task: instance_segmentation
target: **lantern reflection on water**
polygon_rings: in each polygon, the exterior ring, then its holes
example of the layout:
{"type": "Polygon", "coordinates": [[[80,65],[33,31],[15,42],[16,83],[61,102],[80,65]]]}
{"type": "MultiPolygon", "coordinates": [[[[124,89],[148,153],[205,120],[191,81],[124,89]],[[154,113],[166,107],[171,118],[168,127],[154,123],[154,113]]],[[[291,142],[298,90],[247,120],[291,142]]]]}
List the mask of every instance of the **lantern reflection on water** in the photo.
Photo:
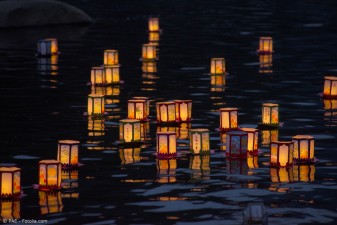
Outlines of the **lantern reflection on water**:
{"type": "Polygon", "coordinates": [[[43,160],[39,161],[39,189],[42,190],[50,190],[61,189],[61,162],[54,160],[43,160]]]}
{"type": "Polygon", "coordinates": [[[293,170],[292,168],[280,167],[278,168],[274,167],[270,167],[270,173],[271,181],[274,183],[286,183],[293,182],[294,180],[293,170]]]}
{"type": "Polygon", "coordinates": [[[42,215],[47,214],[63,212],[63,205],[61,196],[61,192],[47,191],[39,191],[39,203],[42,215]]]}
{"type": "Polygon", "coordinates": [[[248,173],[248,168],[247,159],[237,158],[227,158],[226,156],[226,167],[227,173],[232,174],[238,174],[247,175],[248,173]]]}
{"type": "Polygon", "coordinates": [[[337,97],[337,77],[331,76],[325,76],[324,79],[325,79],[324,84],[323,97],[329,99],[336,99],[337,97]]]}
{"type": "Polygon", "coordinates": [[[41,74],[44,72],[44,74],[55,75],[59,74],[56,72],[58,69],[58,55],[51,55],[53,56],[39,57],[37,58],[38,70],[41,74]]]}
{"type": "Polygon", "coordinates": [[[160,39],[160,33],[158,32],[149,32],[149,36],[148,37],[149,43],[150,43],[157,46],[160,44],[158,43],[160,39]]]}
{"type": "Polygon", "coordinates": [[[271,73],[274,71],[270,68],[272,68],[272,54],[263,54],[259,56],[259,60],[260,66],[259,73],[271,73]]]}
{"type": "Polygon", "coordinates": [[[190,158],[190,164],[189,168],[192,170],[191,177],[192,179],[196,179],[202,177],[204,177],[210,174],[210,156],[208,155],[191,155],[190,158]]]}
{"type": "Polygon", "coordinates": [[[104,125],[105,120],[104,119],[100,119],[90,118],[89,116],[88,121],[88,136],[94,137],[92,136],[104,136],[105,134],[105,123],[104,125]]]}
{"type": "Polygon", "coordinates": [[[174,100],[175,105],[176,117],[176,121],[179,122],[187,122],[191,121],[192,107],[192,100],[174,100]]]}
{"type": "Polygon", "coordinates": [[[78,170],[62,170],[61,174],[62,186],[63,190],[67,191],[68,190],[75,189],[79,187],[78,176],[78,170]]]}
{"type": "Polygon", "coordinates": [[[146,74],[150,74],[158,72],[157,71],[157,66],[155,61],[143,61],[142,64],[142,72],[146,74]]]}
{"type": "Polygon", "coordinates": [[[246,208],[243,212],[243,225],[255,224],[260,225],[268,225],[268,215],[265,207],[263,203],[261,202],[255,202],[253,203],[248,203],[247,207],[246,208]]]}
{"type": "Polygon", "coordinates": [[[261,144],[265,147],[269,147],[271,142],[274,141],[278,141],[279,132],[278,129],[268,130],[270,129],[266,130],[263,130],[262,128],[261,133],[262,140],[261,144]]]}
{"type": "Polygon", "coordinates": [[[176,175],[175,171],[177,167],[177,160],[175,159],[157,159],[157,175],[158,177],[157,182],[162,183],[171,183],[176,182],[176,178],[175,175],[176,175]]]}
{"type": "Polygon", "coordinates": [[[311,164],[294,164],[293,167],[293,171],[294,181],[297,182],[311,182],[315,181],[315,165],[311,164]]]}
{"type": "Polygon", "coordinates": [[[58,143],[58,149],[57,160],[61,162],[62,166],[69,166],[73,167],[74,166],[78,166],[78,161],[79,143],[81,142],[74,140],[59,140],[58,143]]]}
{"type": "Polygon", "coordinates": [[[157,132],[157,140],[156,138],[157,145],[156,143],[157,149],[157,157],[160,158],[171,158],[176,156],[176,145],[177,147],[176,138],[176,133],[174,132],[157,132]]]}
{"type": "Polygon", "coordinates": [[[270,143],[270,166],[283,167],[287,167],[292,166],[293,162],[293,154],[294,146],[293,142],[289,141],[275,141],[270,143]]]}
{"type": "Polygon", "coordinates": [[[219,113],[220,111],[220,129],[223,130],[234,130],[238,128],[238,109],[236,108],[220,108],[219,113]]]}
{"type": "Polygon", "coordinates": [[[121,160],[121,164],[124,165],[139,162],[140,160],[140,156],[141,148],[139,147],[135,147],[137,148],[120,148],[119,151],[119,155],[121,160]]]}
{"type": "Polygon", "coordinates": [[[120,66],[118,65],[114,65],[112,66],[104,66],[105,82],[106,85],[117,84],[121,83],[120,82],[120,66]]]}
{"type": "Polygon", "coordinates": [[[241,131],[231,131],[226,133],[226,155],[227,157],[242,158],[246,158],[247,156],[248,136],[249,135],[245,132],[241,131]]]}
{"type": "Polygon", "coordinates": [[[212,74],[210,75],[211,79],[211,86],[220,87],[225,86],[226,82],[226,76],[222,74],[216,75],[212,75],[212,74]]]}
{"type": "Polygon", "coordinates": [[[247,150],[249,154],[257,154],[258,152],[258,129],[250,128],[241,128],[242,131],[247,132],[248,136],[248,139],[247,150]]]}
{"type": "Polygon", "coordinates": [[[247,164],[250,169],[259,168],[258,161],[258,156],[256,155],[248,155],[247,158],[247,164]]]}
{"type": "Polygon", "coordinates": [[[0,222],[7,223],[7,221],[11,221],[10,223],[15,223],[16,219],[20,219],[20,200],[0,200],[0,222]],[[12,221],[10,220],[14,220],[12,221]]]}
{"type": "Polygon", "coordinates": [[[272,37],[260,37],[259,42],[259,48],[258,53],[261,54],[269,54],[273,53],[273,42],[272,37]]]}
{"type": "Polygon", "coordinates": [[[58,49],[58,43],[56,38],[46,38],[48,39],[44,39],[38,40],[37,45],[37,52],[39,56],[46,56],[55,55],[59,54],[58,49]]]}
{"type": "Polygon", "coordinates": [[[225,65],[225,59],[223,58],[211,58],[210,74],[212,75],[217,74],[225,74],[226,70],[225,65]]]}
{"type": "Polygon", "coordinates": [[[295,162],[296,160],[296,163],[307,163],[314,162],[315,158],[314,157],[314,137],[307,135],[297,135],[292,137],[292,141],[294,142],[294,151],[293,156],[295,162]]]}
{"type": "Polygon", "coordinates": [[[176,121],[175,102],[158,102],[156,103],[157,121],[159,123],[169,123],[176,122],[176,121]]]}
{"type": "Polygon", "coordinates": [[[193,154],[209,154],[210,150],[210,139],[209,130],[207,129],[191,129],[189,133],[190,139],[190,152],[193,154]]]}
{"type": "Polygon", "coordinates": [[[176,134],[176,138],[180,140],[184,140],[189,139],[189,131],[191,128],[191,123],[179,123],[179,126],[175,127],[176,134]]]}
{"type": "Polygon", "coordinates": [[[0,167],[0,199],[11,199],[20,198],[21,194],[21,169],[13,166],[4,167],[0,167]]]}
{"type": "Polygon", "coordinates": [[[119,127],[120,133],[119,131],[120,141],[121,143],[125,143],[140,142],[141,140],[141,124],[139,120],[129,119],[124,119],[119,121],[119,127]]]}
{"type": "Polygon", "coordinates": [[[104,53],[104,66],[113,66],[118,65],[119,62],[118,57],[118,51],[116,50],[105,50],[104,53]]]}

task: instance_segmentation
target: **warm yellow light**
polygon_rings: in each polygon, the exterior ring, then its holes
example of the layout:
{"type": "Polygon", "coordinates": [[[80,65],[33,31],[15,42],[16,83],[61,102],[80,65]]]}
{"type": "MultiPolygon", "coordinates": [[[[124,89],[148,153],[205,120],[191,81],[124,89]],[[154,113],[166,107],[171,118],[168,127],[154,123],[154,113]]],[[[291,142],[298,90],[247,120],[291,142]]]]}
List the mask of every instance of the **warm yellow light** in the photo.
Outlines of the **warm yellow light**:
{"type": "Polygon", "coordinates": [[[120,67],[119,65],[116,65],[112,66],[104,66],[105,78],[105,84],[109,85],[112,84],[119,84],[120,82],[120,67]]]}
{"type": "Polygon", "coordinates": [[[0,167],[0,198],[13,198],[20,197],[21,193],[21,175],[20,177],[21,172],[20,168],[14,167],[10,166],[12,167],[0,167]]]}
{"type": "Polygon", "coordinates": [[[149,32],[149,42],[154,44],[158,45],[158,43],[160,39],[160,33],[158,32],[149,32]]]}
{"type": "Polygon", "coordinates": [[[142,100],[130,99],[132,100],[128,100],[128,117],[129,119],[146,120],[147,118],[147,110],[148,112],[146,105],[147,107],[147,102],[146,100],[142,100]]]}
{"type": "Polygon", "coordinates": [[[121,142],[123,143],[140,142],[141,140],[141,124],[139,120],[129,119],[124,119],[119,121],[120,139],[121,142]]]}
{"type": "Polygon", "coordinates": [[[211,85],[214,86],[225,86],[226,81],[225,77],[227,76],[221,74],[219,75],[212,75],[211,73],[211,85]]]}
{"type": "Polygon", "coordinates": [[[272,54],[262,54],[259,56],[260,68],[259,73],[270,73],[274,72],[272,70],[272,54]]]}
{"type": "Polygon", "coordinates": [[[8,223],[14,223],[17,221],[13,219],[19,219],[20,217],[20,200],[13,200],[9,201],[7,200],[3,200],[5,201],[0,201],[0,222],[1,222],[5,223],[5,219],[7,223],[8,220],[9,222],[11,218],[13,221],[8,223]]]}
{"type": "Polygon", "coordinates": [[[160,123],[174,122],[176,121],[175,102],[157,102],[156,104],[157,118],[157,122],[160,123]]]}
{"type": "Polygon", "coordinates": [[[157,132],[157,140],[156,138],[157,144],[157,157],[160,158],[166,158],[175,157],[176,155],[176,133],[174,132],[157,132]]]}
{"type": "Polygon", "coordinates": [[[211,64],[210,73],[213,74],[225,74],[226,70],[225,65],[225,59],[223,58],[211,58],[211,64]]]}
{"type": "Polygon", "coordinates": [[[273,42],[272,37],[260,37],[259,44],[259,53],[262,54],[269,54],[273,53],[273,42]]]}
{"type": "Polygon", "coordinates": [[[88,95],[88,115],[91,116],[102,115],[104,114],[105,104],[105,100],[104,95],[96,94],[92,94],[88,95]]]}
{"type": "Polygon", "coordinates": [[[257,168],[259,168],[258,161],[258,156],[256,155],[248,155],[247,158],[247,163],[248,167],[252,169],[257,168]]]}
{"type": "Polygon", "coordinates": [[[258,130],[254,128],[242,128],[240,129],[246,132],[247,132],[248,136],[248,143],[247,150],[249,154],[257,154],[258,152],[258,130]]]}
{"type": "Polygon", "coordinates": [[[265,125],[274,126],[278,126],[279,122],[279,106],[278,104],[268,103],[263,103],[262,108],[262,124],[265,125]]]}
{"type": "Polygon", "coordinates": [[[118,60],[118,51],[116,50],[105,50],[104,53],[104,66],[111,66],[118,65],[119,61],[118,60]]]}
{"type": "Polygon", "coordinates": [[[337,109],[337,100],[333,100],[329,99],[330,100],[325,99],[324,102],[324,109],[327,110],[333,110],[337,109]]]}
{"type": "Polygon", "coordinates": [[[238,109],[236,108],[220,108],[220,129],[223,130],[230,130],[237,129],[238,127],[238,109]]]}
{"type": "Polygon", "coordinates": [[[292,139],[294,143],[294,153],[293,157],[295,161],[303,163],[304,162],[314,162],[314,137],[307,135],[295,135],[297,136],[293,136],[292,139]]]}
{"type": "Polygon", "coordinates": [[[268,146],[269,148],[270,142],[274,141],[278,141],[279,132],[278,129],[274,129],[272,130],[261,130],[262,141],[262,145],[264,146],[268,146]]]}
{"type": "Polygon", "coordinates": [[[248,136],[247,132],[241,131],[230,131],[226,133],[226,155],[227,157],[242,158],[246,158],[247,156],[248,136]]]}
{"type": "Polygon", "coordinates": [[[326,98],[333,98],[333,99],[337,98],[337,77],[331,76],[325,76],[324,79],[325,79],[324,83],[324,87],[323,96],[326,98]]]}
{"type": "Polygon", "coordinates": [[[78,161],[79,143],[81,142],[74,140],[61,140],[59,141],[58,142],[58,149],[57,160],[60,161],[63,166],[78,166],[78,161]]]}
{"type": "Polygon", "coordinates": [[[188,122],[191,120],[192,108],[192,100],[174,100],[175,104],[176,117],[176,121],[181,122],[188,122]]]}
{"type": "Polygon", "coordinates": [[[309,164],[311,165],[305,164],[294,164],[293,168],[294,180],[297,182],[311,182],[315,181],[315,165],[309,164]]]}
{"type": "Polygon", "coordinates": [[[126,148],[124,149],[119,149],[119,157],[120,155],[121,162],[123,165],[128,164],[135,163],[140,161],[140,156],[141,148],[126,148]]]}
{"type": "Polygon", "coordinates": [[[287,183],[292,182],[294,181],[294,177],[292,168],[281,167],[279,168],[270,167],[270,173],[271,181],[274,183],[287,183]]]}
{"type": "Polygon", "coordinates": [[[147,60],[151,61],[155,60],[157,56],[156,55],[156,46],[152,44],[143,44],[142,51],[142,58],[143,60],[147,60]]]}
{"type": "Polygon", "coordinates": [[[105,74],[104,67],[92,67],[91,70],[91,81],[92,85],[104,85],[105,83],[105,74]]]}
{"type": "Polygon", "coordinates": [[[176,135],[177,139],[182,140],[188,139],[189,137],[189,131],[191,127],[191,123],[190,123],[182,122],[184,123],[179,123],[179,126],[177,127],[175,127],[176,135]]]}
{"type": "Polygon", "coordinates": [[[159,24],[159,18],[154,18],[152,17],[148,19],[148,28],[150,32],[158,32],[160,31],[159,24]]]}
{"type": "Polygon", "coordinates": [[[58,43],[56,38],[49,38],[47,39],[43,39],[38,41],[37,44],[38,51],[38,55],[43,56],[55,55],[58,54],[58,43]]]}
{"type": "Polygon", "coordinates": [[[175,171],[177,167],[177,160],[174,158],[170,158],[172,159],[157,159],[158,182],[161,183],[171,183],[176,182],[175,171]]]}
{"type": "Polygon", "coordinates": [[[45,191],[39,191],[39,203],[41,211],[41,214],[45,214],[56,213],[62,212],[63,208],[63,205],[61,196],[61,192],[45,191]]]}
{"type": "Polygon", "coordinates": [[[146,116],[148,117],[150,114],[150,99],[148,97],[136,96],[137,97],[133,97],[132,99],[139,100],[145,100],[146,102],[145,106],[146,108],[146,116]]]}
{"type": "Polygon", "coordinates": [[[157,72],[157,68],[156,63],[155,61],[143,61],[142,64],[142,71],[147,74],[148,73],[155,73],[157,72]]]}
{"type": "Polygon", "coordinates": [[[293,152],[294,146],[293,142],[289,141],[274,141],[276,142],[271,142],[270,147],[270,164],[271,166],[284,167],[292,166],[293,162],[293,152]]]}
{"type": "Polygon", "coordinates": [[[61,165],[60,161],[52,160],[43,160],[39,161],[39,188],[43,190],[44,189],[60,189],[61,187],[61,165]]]}
{"type": "Polygon", "coordinates": [[[104,119],[100,119],[90,118],[89,116],[88,121],[88,136],[104,136],[105,134],[105,123],[104,125],[105,120],[104,119]]]}
{"type": "Polygon", "coordinates": [[[190,135],[190,152],[193,154],[209,154],[210,150],[210,141],[209,130],[207,129],[191,129],[190,132],[189,137],[190,135]]]}

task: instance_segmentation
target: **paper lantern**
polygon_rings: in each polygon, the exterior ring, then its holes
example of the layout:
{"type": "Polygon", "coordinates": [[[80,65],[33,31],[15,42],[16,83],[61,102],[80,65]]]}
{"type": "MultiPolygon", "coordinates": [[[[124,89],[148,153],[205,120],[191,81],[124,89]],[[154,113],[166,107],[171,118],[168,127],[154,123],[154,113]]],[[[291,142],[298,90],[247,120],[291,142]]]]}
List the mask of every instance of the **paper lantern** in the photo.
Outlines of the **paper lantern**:
{"type": "Polygon", "coordinates": [[[226,71],[225,66],[225,59],[223,58],[211,58],[211,65],[210,72],[211,76],[213,74],[225,74],[226,71]]]}
{"type": "Polygon", "coordinates": [[[61,192],[47,191],[39,191],[39,203],[42,215],[47,214],[58,213],[63,211],[63,205],[61,196],[61,192]]]}
{"type": "Polygon", "coordinates": [[[58,43],[56,38],[47,38],[49,39],[44,39],[38,40],[37,45],[38,55],[40,56],[44,56],[57,55],[58,53],[58,43]]]}
{"type": "Polygon", "coordinates": [[[247,164],[250,169],[259,168],[258,161],[258,156],[256,155],[248,155],[247,158],[247,164]]]}
{"type": "Polygon", "coordinates": [[[247,175],[248,173],[248,167],[247,160],[242,158],[227,158],[226,156],[226,167],[227,173],[232,174],[236,174],[247,175]]]}
{"type": "Polygon", "coordinates": [[[143,121],[147,119],[147,101],[145,100],[137,99],[130,99],[132,100],[128,100],[128,118],[131,119],[135,119],[143,121]]]}
{"type": "Polygon", "coordinates": [[[176,138],[176,133],[174,132],[157,132],[157,140],[156,138],[157,145],[156,143],[157,157],[160,158],[171,158],[176,156],[176,145],[177,147],[176,138]]]}
{"type": "Polygon", "coordinates": [[[0,167],[0,197],[1,199],[12,198],[19,198],[21,195],[21,178],[20,173],[21,175],[21,169],[13,166],[4,167],[0,167]]]}
{"type": "Polygon", "coordinates": [[[238,129],[238,109],[236,108],[220,108],[220,129],[223,130],[233,130],[238,129]]]}
{"type": "Polygon", "coordinates": [[[337,100],[333,100],[329,99],[330,100],[325,99],[324,102],[324,109],[327,110],[336,110],[337,108],[337,100]]]}
{"type": "Polygon", "coordinates": [[[242,131],[247,132],[248,136],[248,143],[247,150],[249,154],[257,154],[258,152],[258,129],[250,128],[241,128],[242,131]]]}
{"type": "Polygon", "coordinates": [[[20,219],[20,200],[1,200],[0,203],[0,222],[1,222],[5,223],[7,222],[10,223],[17,223],[17,219],[20,219]],[[5,219],[7,221],[5,222],[5,219]]]}
{"type": "Polygon", "coordinates": [[[212,74],[210,75],[211,79],[211,86],[216,86],[218,87],[225,86],[226,82],[226,76],[222,74],[212,75],[212,74]]]}
{"type": "Polygon", "coordinates": [[[91,70],[91,84],[94,85],[105,85],[105,79],[106,81],[104,67],[92,67],[91,70]]]}
{"type": "Polygon", "coordinates": [[[265,207],[263,203],[261,202],[251,202],[250,204],[249,202],[246,208],[243,212],[243,217],[244,225],[254,224],[263,225],[268,225],[268,215],[265,207]]]}
{"type": "Polygon", "coordinates": [[[105,80],[105,84],[108,85],[115,84],[119,84],[120,82],[120,67],[119,65],[107,66],[109,65],[105,66],[104,65],[105,80]]]}
{"type": "Polygon", "coordinates": [[[176,117],[176,121],[179,122],[187,122],[191,121],[192,107],[192,100],[174,100],[175,105],[176,117]]]}
{"type": "Polygon", "coordinates": [[[294,151],[293,156],[294,160],[298,163],[306,163],[314,162],[315,158],[314,157],[314,137],[307,135],[297,135],[292,137],[292,141],[294,142],[294,151]]]}
{"type": "Polygon", "coordinates": [[[293,182],[294,180],[293,171],[291,168],[281,167],[279,168],[273,167],[270,168],[270,173],[271,181],[274,183],[286,183],[293,182]]]}
{"type": "Polygon", "coordinates": [[[158,43],[160,39],[160,33],[158,32],[149,32],[149,42],[152,44],[158,45],[158,43]]]}
{"type": "Polygon", "coordinates": [[[262,125],[271,126],[278,126],[279,124],[279,106],[278,104],[268,103],[263,103],[262,108],[262,125]]]}
{"type": "Polygon", "coordinates": [[[269,147],[271,142],[274,141],[278,141],[279,131],[280,130],[276,129],[271,130],[267,129],[268,130],[261,130],[262,143],[261,144],[266,147],[268,146],[269,147]]]}
{"type": "Polygon", "coordinates": [[[273,53],[273,42],[272,37],[260,37],[259,42],[259,51],[258,49],[259,54],[269,54],[273,53]]]}
{"type": "Polygon", "coordinates": [[[157,121],[159,123],[165,123],[176,122],[176,121],[175,102],[158,102],[156,103],[157,121]]]}
{"type": "Polygon", "coordinates": [[[78,163],[79,143],[81,142],[74,140],[59,140],[58,143],[58,151],[57,160],[61,162],[62,166],[67,167],[76,167],[79,165],[78,163]]]}
{"type": "Polygon", "coordinates": [[[337,97],[337,77],[331,76],[325,76],[324,79],[325,79],[324,83],[324,87],[323,96],[325,98],[332,99],[336,99],[337,97]]]}
{"type": "Polygon", "coordinates": [[[270,68],[272,68],[272,54],[262,54],[259,56],[259,60],[260,66],[259,73],[271,73],[274,71],[270,68]]]}
{"type": "Polygon", "coordinates": [[[119,120],[120,139],[121,144],[122,143],[126,143],[139,142],[141,141],[141,125],[139,120],[129,119],[121,119],[123,120],[119,120]]]}
{"type": "Polygon", "coordinates": [[[155,61],[143,61],[142,64],[142,72],[147,74],[148,73],[155,73],[157,72],[157,68],[156,63],[155,61]]]}
{"type": "Polygon", "coordinates": [[[159,18],[152,17],[148,19],[148,28],[150,32],[158,32],[160,31],[159,24],[159,18]]]}
{"type": "Polygon", "coordinates": [[[118,65],[119,62],[118,57],[118,51],[116,50],[105,50],[104,53],[104,66],[113,66],[118,65]]]}
{"type": "Polygon", "coordinates": [[[239,131],[231,131],[226,133],[226,155],[227,157],[240,158],[246,158],[247,156],[248,136],[247,132],[239,131]]]}
{"type": "Polygon", "coordinates": [[[135,163],[140,161],[140,156],[141,148],[137,147],[138,148],[131,148],[119,149],[119,155],[121,160],[121,164],[125,165],[128,164],[135,163]]]}
{"type": "Polygon", "coordinates": [[[92,136],[90,137],[97,136],[104,136],[105,134],[105,120],[103,119],[90,118],[89,116],[88,121],[88,136],[92,136]]]}
{"type": "Polygon", "coordinates": [[[177,167],[177,160],[174,158],[170,158],[172,159],[157,159],[157,173],[158,179],[156,180],[160,183],[171,183],[176,182],[175,171],[177,167]]]}
{"type": "Polygon", "coordinates": [[[148,61],[152,61],[156,60],[156,46],[152,44],[143,44],[142,49],[142,60],[148,61]]]}
{"type": "Polygon", "coordinates": [[[176,135],[177,139],[182,140],[190,139],[189,138],[189,131],[191,128],[191,123],[179,123],[179,126],[175,127],[176,135]]]}
{"type": "Polygon", "coordinates": [[[210,152],[210,139],[209,130],[207,129],[191,129],[190,132],[189,137],[190,135],[190,150],[191,154],[209,154],[210,152]]]}
{"type": "Polygon", "coordinates": [[[92,94],[88,95],[88,115],[91,116],[100,116],[104,114],[105,106],[105,100],[104,95],[96,94],[92,94]]]}
{"type": "Polygon", "coordinates": [[[293,142],[289,141],[275,141],[270,143],[270,166],[283,167],[287,167],[292,166],[293,162],[293,156],[294,146],[293,142]]]}
{"type": "Polygon", "coordinates": [[[293,169],[294,181],[297,182],[311,182],[315,181],[315,165],[311,164],[295,164],[293,165],[293,169]]]}
{"type": "Polygon", "coordinates": [[[39,189],[42,190],[54,190],[61,189],[61,163],[60,161],[52,160],[42,160],[40,161],[39,162],[39,189]]]}
{"type": "Polygon", "coordinates": [[[150,99],[147,97],[135,96],[137,97],[132,97],[132,99],[139,100],[145,100],[146,102],[145,107],[146,105],[146,116],[148,117],[150,114],[150,99]]]}

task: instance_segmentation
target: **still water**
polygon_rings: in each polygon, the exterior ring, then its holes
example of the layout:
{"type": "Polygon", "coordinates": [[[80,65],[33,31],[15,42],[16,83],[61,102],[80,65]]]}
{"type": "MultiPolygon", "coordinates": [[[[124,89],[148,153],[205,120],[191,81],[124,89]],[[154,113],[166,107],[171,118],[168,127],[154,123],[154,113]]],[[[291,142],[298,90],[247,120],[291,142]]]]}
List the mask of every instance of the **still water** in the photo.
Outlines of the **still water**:
{"type": "Polygon", "coordinates": [[[25,195],[20,201],[13,203],[12,217],[27,219],[47,219],[49,224],[169,224],[181,225],[198,224],[242,224],[242,212],[249,202],[262,201],[267,208],[269,224],[336,224],[337,218],[336,204],[337,144],[337,115],[336,102],[324,101],[320,96],[325,75],[336,75],[337,69],[337,44],[336,15],[337,4],[333,1],[239,1],[165,0],[149,1],[68,0],[67,2],[82,9],[96,20],[91,26],[64,26],[0,31],[0,78],[1,114],[0,163],[15,163],[22,169],[21,180],[25,195]],[[259,136],[260,155],[247,161],[237,161],[226,158],[221,143],[218,109],[222,107],[237,107],[239,111],[239,127],[256,127],[261,120],[261,105],[265,102],[279,103],[281,127],[274,131],[260,131],[259,136]],[[87,96],[93,91],[87,84],[90,80],[90,67],[103,64],[103,53],[104,49],[118,49],[123,84],[103,91],[110,92],[106,111],[110,114],[100,121],[93,121],[83,115],[87,106],[87,96]],[[63,139],[75,139],[81,142],[79,161],[84,164],[78,171],[64,172],[63,177],[67,182],[63,192],[51,195],[33,189],[32,185],[38,183],[38,161],[42,159],[55,159],[57,152],[57,141],[63,139]],[[279,170],[269,167],[269,142],[272,137],[286,141],[299,134],[315,136],[316,164],[296,166],[289,170],[279,170]],[[135,96],[147,96],[151,99],[150,121],[147,125],[149,142],[138,148],[123,149],[118,146],[118,120],[127,117],[127,100],[135,96]],[[177,127],[160,127],[156,124],[155,102],[176,99],[193,99],[192,123],[177,127]],[[147,20],[150,15],[159,16],[162,32],[158,45],[159,59],[156,63],[157,72],[150,74],[142,71],[141,46],[149,41],[147,30],[147,20]],[[158,161],[155,155],[155,137],[158,130],[174,130],[178,135],[178,158],[158,161]],[[211,155],[201,158],[188,155],[188,130],[192,128],[209,128],[211,136],[211,155]],[[35,56],[37,39],[55,36],[59,41],[60,54],[57,59],[57,65],[52,68],[42,67],[35,56]],[[223,86],[210,86],[209,70],[211,57],[225,57],[228,75],[223,86]],[[256,53],[259,36],[273,36],[274,44],[271,66],[264,68],[260,66],[260,58],[256,53]]]}

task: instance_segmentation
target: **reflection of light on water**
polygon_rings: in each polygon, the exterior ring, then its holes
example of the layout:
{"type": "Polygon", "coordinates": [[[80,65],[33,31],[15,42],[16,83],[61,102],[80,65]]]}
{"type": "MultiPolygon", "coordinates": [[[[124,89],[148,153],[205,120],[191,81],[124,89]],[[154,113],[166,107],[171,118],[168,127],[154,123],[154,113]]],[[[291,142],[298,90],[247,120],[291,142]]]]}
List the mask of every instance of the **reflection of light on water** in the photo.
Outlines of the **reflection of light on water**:
{"type": "Polygon", "coordinates": [[[162,183],[169,183],[176,182],[176,173],[175,171],[177,167],[177,160],[175,159],[157,159],[157,173],[158,175],[157,182],[162,183]]]}
{"type": "Polygon", "coordinates": [[[278,129],[273,129],[275,130],[261,130],[261,136],[262,142],[261,144],[265,147],[269,147],[270,143],[270,142],[274,141],[278,141],[279,133],[278,129]]]}
{"type": "Polygon", "coordinates": [[[18,200],[1,200],[0,203],[0,221],[5,223],[4,219],[5,220],[14,219],[19,219],[20,217],[20,201],[18,200]]]}
{"type": "Polygon", "coordinates": [[[194,155],[190,156],[190,164],[189,168],[191,169],[191,177],[192,181],[194,179],[199,180],[197,179],[202,179],[204,180],[209,179],[210,171],[210,156],[208,155],[194,155]]]}
{"type": "Polygon", "coordinates": [[[271,167],[270,170],[271,181],[274,183],[286,183],[293,182],[294,180],[293,169],[291,168],[282,167],[278,168],[271,167]]]}
{"type": "Polygon", "coordinates": [[[311,164],[300,164],[298,165],[294,165],[293,167],[293,171],[294,181],[311,182],[315,181],[315,165],[311,164]]]}
{"type": "Polygon", "coordinates": [[[141,148],[127,148],[123,149],[119,149],[119,155],[121,160],[121,164],[126,165],[124,164],[129,164],[139,162],[140,160],[140,156],[141,148]]]}
{"type": "Polygon", "coordinates": [[[63,207],[61,195],[61,192],[57,191],[57,192],[48,191],[50,192],[43,191],[39,191],[39,203],[41,211],[41,214],[47,214],[54,213],[58,213],[63,211],[63,207]]]}
{"type": "Polygon", "coordinates": [[[238,174],[247,175],[248,173],[248,168],[247,159],[236,159],[226,158],[226,165],[227,173],[232,174],[238,174]]]}

